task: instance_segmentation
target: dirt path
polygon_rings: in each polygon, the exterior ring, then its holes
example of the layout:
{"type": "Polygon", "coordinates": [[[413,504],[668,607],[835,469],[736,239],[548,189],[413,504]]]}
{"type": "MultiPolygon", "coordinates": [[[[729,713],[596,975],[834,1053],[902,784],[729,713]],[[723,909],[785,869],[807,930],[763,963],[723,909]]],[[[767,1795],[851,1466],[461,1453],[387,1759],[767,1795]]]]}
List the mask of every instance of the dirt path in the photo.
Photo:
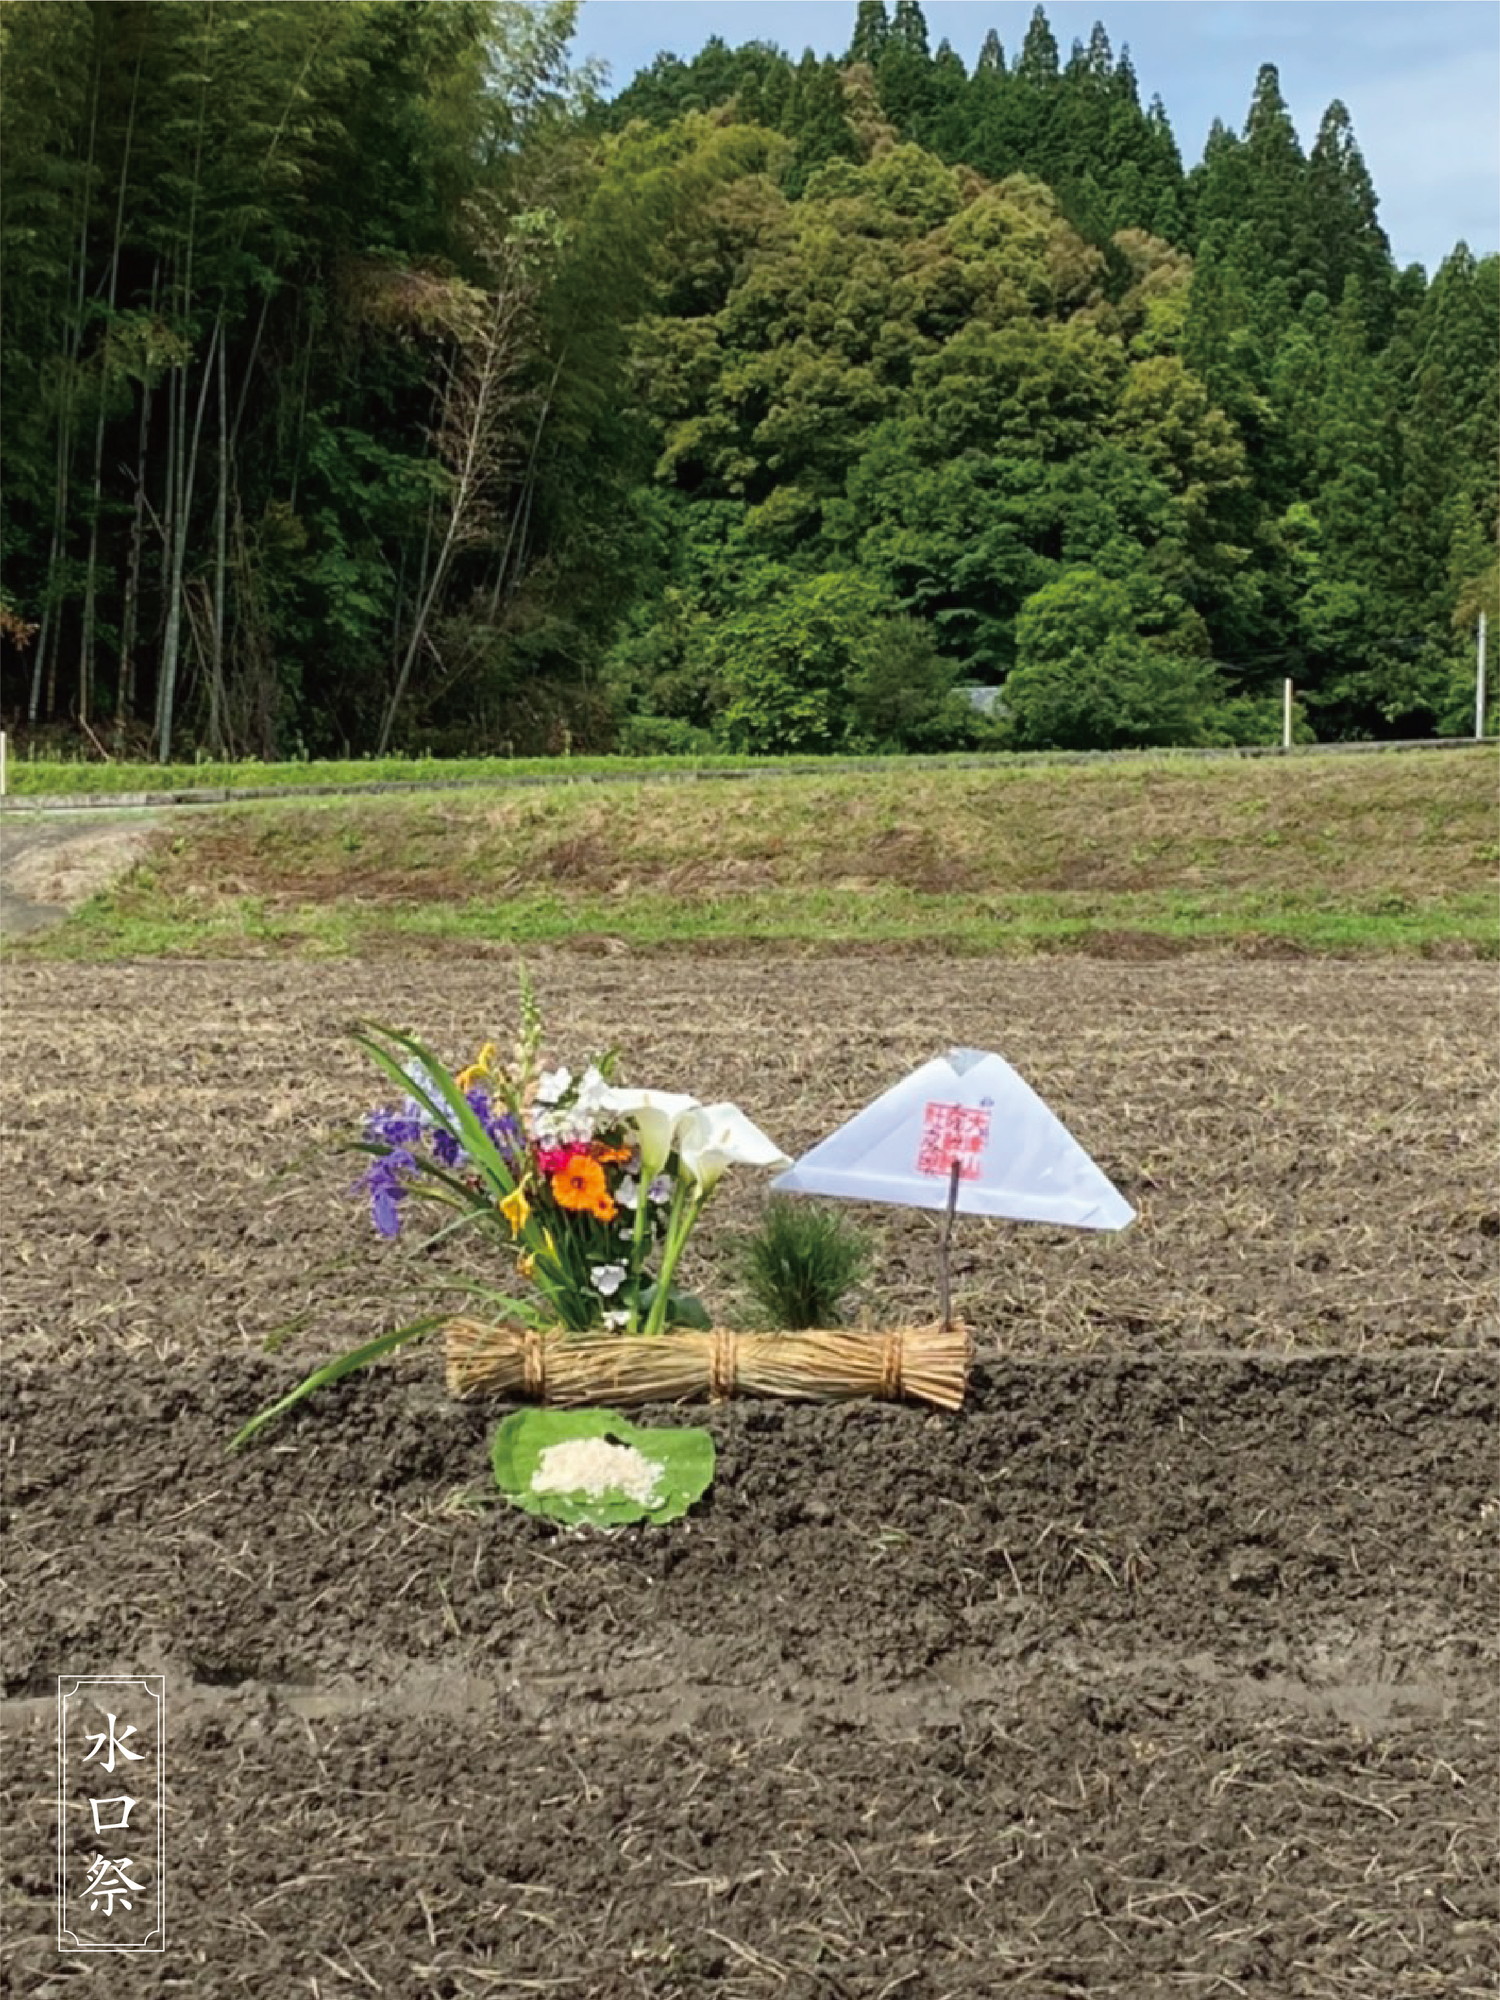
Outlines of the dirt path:
{"type": "Polygon", "coordinates": [[[137,811],[114,813],[102,821],[98,809],[67,814],[7,812],[0,821],[0,942],[48,927],[119,877],[141,857],[160,816],[137,811]]]}

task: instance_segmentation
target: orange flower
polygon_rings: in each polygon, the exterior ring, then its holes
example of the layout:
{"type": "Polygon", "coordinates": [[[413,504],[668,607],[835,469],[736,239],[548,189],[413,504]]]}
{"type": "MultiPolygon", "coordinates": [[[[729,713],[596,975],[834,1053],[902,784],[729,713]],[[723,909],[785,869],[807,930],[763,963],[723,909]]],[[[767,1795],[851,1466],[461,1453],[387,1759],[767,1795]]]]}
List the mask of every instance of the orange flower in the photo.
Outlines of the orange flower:
{"type": "Polygon", "coordinates": [[[596,1142],[592,1149],[593,1157],[602,1165],[621,1164],[626,1162],[633,1156],[631,1147],[614,1146],[596,1142]]]}
{"type": "Polygon", "coordinates": [[[598,1161],[584,1154],[577,1154],[570,1159],[565,1167],[552,1175],[550,1184],[554,1200],[564,1209],[590,1213],[603,1222],[613,1221],[618,1213],[617,1206],[609,1195],[602,1166],[598,1161]]]}

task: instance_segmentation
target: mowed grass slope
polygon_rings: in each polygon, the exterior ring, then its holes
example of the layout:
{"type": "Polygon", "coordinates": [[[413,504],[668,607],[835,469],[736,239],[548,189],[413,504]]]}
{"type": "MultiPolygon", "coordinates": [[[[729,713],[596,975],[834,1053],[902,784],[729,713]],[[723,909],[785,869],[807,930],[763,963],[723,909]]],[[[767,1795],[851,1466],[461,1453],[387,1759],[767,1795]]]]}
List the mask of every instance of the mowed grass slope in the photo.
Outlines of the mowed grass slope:
{"type": "Polygon", "coordinates": [[[18,797],[100,797],[224,790],[253,792],[327,790],[485,782],[501,783],[521,778],[568,779],[578,776],[655,775],[685,768],[724,769],[774,768],[780,763],[804,763],[808,760],[757,758],[726,753],[688,760],[666,756],[588,756],[447,758],[394,756],[353,760],[307,760],[286,763],[206,762],[167,764],[46,759],[12,760],[8,777],[9,790],[18,797]]]}
{"type": "Polygon", "coordinates": [[[735,941],[1014,951],[1074,949],[1150,954],[1202,947],[1497,954],[1497,759],[1489,753],[1405,753],[1344,759],[907,770],[543,788],[321,801],[258,802],[174,820],[143,865],[31,949],[66,955],[366,950],[392,945],[490,947],[604,938],[640,948],[735,941]]]}

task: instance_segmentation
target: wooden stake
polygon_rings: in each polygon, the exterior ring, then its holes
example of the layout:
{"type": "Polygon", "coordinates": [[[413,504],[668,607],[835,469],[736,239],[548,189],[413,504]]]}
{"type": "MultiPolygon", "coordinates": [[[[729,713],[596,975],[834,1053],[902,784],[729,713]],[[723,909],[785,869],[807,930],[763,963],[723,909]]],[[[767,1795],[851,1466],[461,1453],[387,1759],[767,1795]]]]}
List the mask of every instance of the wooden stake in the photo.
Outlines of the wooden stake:
{"type": "Polygon", "coordinates": [[[941,1327],[945,1332],[952,1328],[950,1252],[957,1198],[962,1169],[961,1162],[956,1159],[951,1163],[949,1188],[940,1253],[940,1271],[941,1327]]]}
{"type": "Polygon", "coordinates": [[[1486,688],[1486,639],[1487,619],[1485,611],[1481,611],[1478,620],[1475,711],[1475,738],[1482,741],[1485,734],[1486,688]]]}

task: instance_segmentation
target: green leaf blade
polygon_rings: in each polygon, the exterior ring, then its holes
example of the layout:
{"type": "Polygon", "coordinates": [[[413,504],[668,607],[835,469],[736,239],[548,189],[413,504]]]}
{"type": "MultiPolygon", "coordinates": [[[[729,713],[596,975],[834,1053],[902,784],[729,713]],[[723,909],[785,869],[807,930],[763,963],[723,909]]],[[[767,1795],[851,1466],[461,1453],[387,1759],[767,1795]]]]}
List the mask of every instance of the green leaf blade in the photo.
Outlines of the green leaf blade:
{"type": "Polygon", "coordinates": [[[445,1324],[449,1314],[427,1316],[377,1338],[314,1371],[285,1396],[250,1420],[229,1442],[227,1449],[234,1452],[279,1416],[287,1412],[320,1388],[331,1384],[445,1324]]]}

